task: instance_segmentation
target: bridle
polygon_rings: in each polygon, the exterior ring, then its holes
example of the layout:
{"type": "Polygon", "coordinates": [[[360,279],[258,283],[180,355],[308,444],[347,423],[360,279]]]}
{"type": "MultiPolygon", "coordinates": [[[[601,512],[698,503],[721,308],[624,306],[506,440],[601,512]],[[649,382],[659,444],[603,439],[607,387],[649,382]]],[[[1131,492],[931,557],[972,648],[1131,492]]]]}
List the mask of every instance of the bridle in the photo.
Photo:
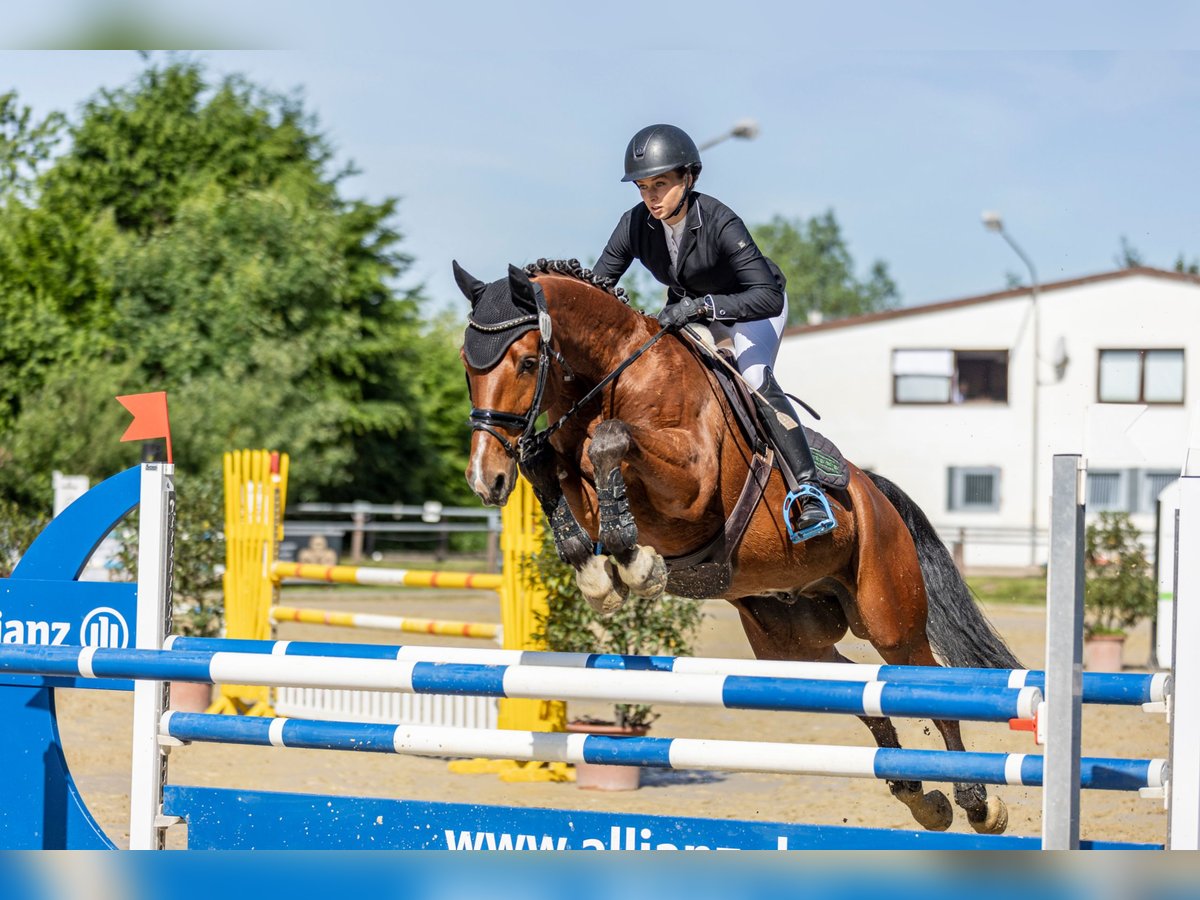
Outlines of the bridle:
{"type": "MultiPolygon", "coordinates": [[[[535,313],[494,324],[482,324],[472,316],[468,316],[468,327],[486,333],[496,333],[515,329],[537,321],[539,334],[538,351],[538,369],[534,392],[530,407],[524,415],[506,411],[472,407],[469,418],[473,431],[483,431],[497,440],[510,458],[520,460],[526,457],[524,449],[534,436],[548,377],[551,360],[557,361],[563,369],[565,380],[572,380],[574,375],[564,358],[551,346],[552,322],[547,310],[544,293],[540,285],[533,283],[536,308],[535,313]],[[505,428],[521,433],[515,445],[496,428],[505,428]]],[[[516,334],[506,347],[505,351],[522,335],[516,334]]],[[[467,382],[470,395],[470,380],[468,374],[467,382]]]]}
{"type": "MultiPolygon", "coordinates": [[[[550,436],[565,424],[568,419],[592,400],[668,331],[660,330],[590,390],[557,420],[538,432],[535,424],[540,414],[551,362],[555,361],[564,369],[564,380],[571,381],[575,375],[561,353],[553,348],[551,343],[553,328],[542,288],[534,281],[536,313],[494,324],[483,324],[468,315],[468,327],[487,333],[495,333],[513,329],[537,321],[539,334],[537,378],[530,407],[524,415],[506,411],[472,407],[469,419],[473,431],[482,431],[497,439],[509,457],[523,464],[538,456],[545,450],[550,436]],[[521,433],[514,444],[497,428],[504,428],[521,433]]],[[[508,347],[522,335],[516,334],[508,347]]],[[[468,396],[470,392],[470,379],[467,375],[468,396]]]]}

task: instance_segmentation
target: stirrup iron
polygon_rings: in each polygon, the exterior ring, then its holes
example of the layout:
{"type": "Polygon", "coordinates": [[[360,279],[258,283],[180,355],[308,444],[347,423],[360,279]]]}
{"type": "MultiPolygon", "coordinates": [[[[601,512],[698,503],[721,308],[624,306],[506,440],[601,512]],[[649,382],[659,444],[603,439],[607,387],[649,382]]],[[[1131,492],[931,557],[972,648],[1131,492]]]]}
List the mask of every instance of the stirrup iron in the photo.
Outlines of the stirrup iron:
{"type": "Polygon", "coordinates": [[[837,523],[825,493],[813,485],[806,483],[801,485],[795,490],[789,490],[783,504],[783,520],[792,543],[796,544],[827,533],[835,529],[837,523]],[[815,497],[823,508],[825,516],[824,520],[799,532],[792,526],[792,508],[804,496],[815,497]]]}

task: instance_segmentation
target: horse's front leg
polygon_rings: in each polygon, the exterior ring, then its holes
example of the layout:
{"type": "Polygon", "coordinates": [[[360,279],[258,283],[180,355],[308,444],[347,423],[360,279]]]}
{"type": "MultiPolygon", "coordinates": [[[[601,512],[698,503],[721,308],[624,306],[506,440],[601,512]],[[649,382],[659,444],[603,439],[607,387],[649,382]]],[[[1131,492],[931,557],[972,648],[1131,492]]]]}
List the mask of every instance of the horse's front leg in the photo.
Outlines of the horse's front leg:
{"type": "MultiPolygon", "coordinates": [[[[638,529],[629,505],[626,486],[621,470],[621,462],[629,455],[633,441],[629,427],[619,419],[609,419],[600,423],[594,431],[587,453],[592,464],[599,511],[599,538],[606,556],[610,556],[616,565],[616,585],[618,594],[622,583],[633,595],[652,601],[662,596],[667,585],[667,569],[662,556],[651,547],[638,545],[638,529]]],[[[614,607],[601,612],[616,611],[614,607]]]]}
{"type": "Polygon", "coordinates": [[[576,518],[562,490],[559,478],[560,469],[554,453],[548,447],[544,452],[522,462],[522,471],[528,479],[549,523],[558,557],[575,569],[577,582],[584,597],[593,608],[604,613],[612,612],[623,604],[628,594],[628,588],[614,575],[613,566],[606,556],[598,556],[593,551],[593,543],[576,518]]]}

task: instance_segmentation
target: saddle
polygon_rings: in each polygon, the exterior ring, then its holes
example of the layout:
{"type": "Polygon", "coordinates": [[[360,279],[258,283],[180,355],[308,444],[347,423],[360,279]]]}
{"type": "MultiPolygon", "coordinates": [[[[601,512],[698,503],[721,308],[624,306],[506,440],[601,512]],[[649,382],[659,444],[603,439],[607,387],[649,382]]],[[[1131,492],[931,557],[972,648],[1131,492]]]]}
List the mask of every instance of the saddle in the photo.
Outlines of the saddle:
{"type": "MultiPolygon", "coordinates": [[[[743,380],[731,374],[736,370],[731,353],[707,345],[701,349],[693,340],[687,344],[696,356],[713,374],[723,393],[725,400],[753,454],[746,482],[724,525],[705,546],[689,554],[665,559],[668,570],[668,591],[679,596],[703,599],[722,593],[732,582],[732,558],[743,538],[747,527],[764,494],[774,463],[774,453],[750,391],[743,380]]],[[[849,484],[849,470],[845,459],[833,442],[813,429],[804,426],[814,460],[818,482],[827,489],[840,490],[849,484]]]]}

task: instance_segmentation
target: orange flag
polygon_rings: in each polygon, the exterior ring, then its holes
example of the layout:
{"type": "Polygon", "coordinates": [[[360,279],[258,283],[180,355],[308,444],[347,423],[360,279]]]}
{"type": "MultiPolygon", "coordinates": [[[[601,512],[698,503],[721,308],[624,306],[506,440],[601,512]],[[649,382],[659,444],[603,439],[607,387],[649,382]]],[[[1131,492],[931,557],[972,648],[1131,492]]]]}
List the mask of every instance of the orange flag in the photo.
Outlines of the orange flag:
{"type": "Polygon", "coordinates": [[[165,437],[168,464],[173,462],[166,391],[120,396],[116,398],[135,418],[120,440],[124,442],[165,437]]]}

